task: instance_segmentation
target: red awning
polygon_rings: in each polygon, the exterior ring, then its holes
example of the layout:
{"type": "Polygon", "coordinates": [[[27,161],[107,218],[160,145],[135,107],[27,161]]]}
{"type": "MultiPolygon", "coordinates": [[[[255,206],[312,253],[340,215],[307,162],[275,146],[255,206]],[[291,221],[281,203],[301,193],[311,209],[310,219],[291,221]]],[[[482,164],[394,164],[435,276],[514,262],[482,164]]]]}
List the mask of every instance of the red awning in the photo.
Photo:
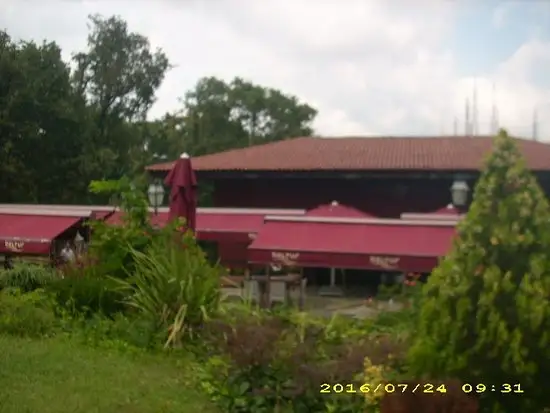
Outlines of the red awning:
{"type": "Polygon", "coordinates": [[[306,210],[305,216],[314,217],[328,217],[351,218],[372,218],[372,215],[352,207],[340,204],[334,201],[330,204],[321,205],[307,211],[306,210]]]}
{"type": "Polygon", "coordinates": [[[217,249],[220,262],[223,265],[231,267],[237,267],[246,268],[247,262],[248,250],[247,252],[248,243],[241,243],[231,242],[223,243],[223,242],[218,244],[218,248],[217,249]]]}
{"type": "Polygon", "coordinates": [[[34,254],[38,255],[49,254],[52,241],[64,232],[81,221],[82,217],[73,217],[49,215],[24,215],[0,214],[0,253],[5,254],[34,254]]]}
{"type": "MultiPolygon", "coordinates": [[[[253,239],[263,224],[265,215],[258,213],[239,214],[227,212],[201,212],[200,209],[197,213],[196,233],[198,239],[204,241],[227,242],[231,242],[247,244],[253,239]]],[[[151,220],[153,225],[164,226],[168,222],[169,216],[167,212],[159,212],[158,215],[151,215],[151,220]]],[[[119,225],[122,221],[122,212],[118,211],[105,220],[108,224],[119,225]]]]}
{"type": "MultiPolygon", "coordinates": [[[[151,225],[156,226],[162,227],[166,225],[169,219],[169,213],[164,211],[162,212],[158,212],[158,214],[150,213],[151,225]]],[[[123,215],[124,215],[122,211],[116,211],[109,216],[105,219],[105,223],[112,225],[118,225],[122,224],[123,220],[123,215]]]]}
{"type": "Polygon", "coordinates": [[[103,211],[105,210],[97,211],[95,210],[93,211],[94,215],[94,219],[97,220],[105,220],[112,216],[115,212],[114,210],[108,211],[103,211]]]}
{"type": "Polygon", "coordinates": [[[264,223],[264,214],[245,214],[219,213],[201,213],[200,210],[197,216],[197,237],[201,240],[223,242],[249,243],[256,235],[264,223]]]}
{"type": "Polygon", "coordinates": [[[248,257],[250,262],[265,264],[285,261],[289,261],[298,266],[311,267],[327,267],[425,272],[431,271],[438,264],[438,258],[444,256],[450,249],[455,230],[452,225],[417,225],[393,223],[388,224],[281,221],[267,221],[249,248],[248,257]]]}
{"type": "Polygon", "coordinates": [[[408,220],[425,220],[448,221],[458,220],[464,215],[451,204],[448,205],[448,206],[429,213],[405,213],[401,214],[401,219],[408,220]]]}

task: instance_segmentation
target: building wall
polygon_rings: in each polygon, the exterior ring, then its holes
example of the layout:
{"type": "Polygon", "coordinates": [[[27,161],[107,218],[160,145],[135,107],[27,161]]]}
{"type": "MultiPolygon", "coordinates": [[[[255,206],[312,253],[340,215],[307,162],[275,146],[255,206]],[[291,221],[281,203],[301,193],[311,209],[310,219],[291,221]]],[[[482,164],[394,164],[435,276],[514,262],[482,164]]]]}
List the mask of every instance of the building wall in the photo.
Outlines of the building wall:
{"type": "Polygon", "coordinates": [[[430,212],[445,206],[451,202],[450,187],[453,181],[444,179],[405,180],[393,179],[372,179],[368,180],[354,179],[267,179],[224,179],[215,182],[214,197],[214,204],[218,207],[262,208],[302,208],[307,209],[331,202],[335,200],[342,204],[352,206],[377,216],[386,217],[399,217],[402,212],[430,212]]]}
{"type": "MultiPolygon", "coordinates": [[[[293,178],[285,179],[247,178],[235,179],[225,178],[214,182],[213,202],[215,207],[257,208],[281,208],[308,209],[335,201],[360,209],[375,216],[395,218],[406,212],[431,212],[446,206],[451,202],[450,188],[453,182],[452,178],[418,179],[394,179],[390,178],[362,179],[322,179],[318,178],[304,179],[293,178]]],[[[232,267],[241,267],[247,260],[247,244],[218,244],[218,252],[222,264],[232,267]]],[[[539,182],[548,196],[550,192],[550,177],[539,176],[539,182]]],[[[472,189],[476,182],[470,181],[469,184],[472,189]]]]}

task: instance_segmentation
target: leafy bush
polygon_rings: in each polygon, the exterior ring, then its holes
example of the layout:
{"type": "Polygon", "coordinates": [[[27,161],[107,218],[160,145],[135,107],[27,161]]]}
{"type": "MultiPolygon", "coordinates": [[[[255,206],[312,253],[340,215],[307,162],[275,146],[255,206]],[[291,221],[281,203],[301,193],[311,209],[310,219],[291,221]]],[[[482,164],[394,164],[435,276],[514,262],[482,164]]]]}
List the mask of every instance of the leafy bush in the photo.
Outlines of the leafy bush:
{"type": "Polygon", "coordinates": [[[125,307],[122,302],[124,297],[117,291],[115,282],[107,276],[103,275],[101,269],[92,262],[82,261],[64,266],[63,269],[64,277],[53,282],[47,287],[47,291],[51,293],[55,299],[60,310],[73,316],[83,316],[88,317],[94,314],[99,313],[106,316],[111,316],[120,312],[124,311],[125,307]]]}
{"type": "Polygon", "coordinates": [[[224,412],[314,412],[364,412],[369,404],[359,389],[363,382],[363,365],[365,357],[377,364],[384,364],[390,367],[401,360],[402,343],[397,343],[387,336],[372,336],[365,328],[360,335],[360,325],[338,318],[322,321],[299,314],[294,318],[285,319],[279,316],[260,314],[229,321],[221,319],[207,323],[205,331],[205,345],[209,352],[209,358],[205,360],[203,376],[201,381],[203,388],[215,404],[224,412]],[[357,393],[353,394],[321,393],[323,382],[331,387],[337,383],[353,385],[357,393]],[[345,333],[347,327],[349,335],[345,333]]]}
{"type": "Polygon", "coordinates": [[[128,178],[123,178],[117,181],[93,181],[90,185],[91,192],[98,194],[117,195],[120,201],[119,209],[123,212],[121,225],[108,224],[102,221],[94,221],[90,223],[93,234],[89,249],[90,259],[94,262],[98,272],[113,277],[122,279],[133,272],[134,264],[132,250],[143,251],[150,245],[151,239],[155,232],[150,224],[147,199],[144,193],[135,189],[135,185],[128,178]]]}
{"type": "Polygon", "coordinates": [[[459,224],[458,235],[451,252],[429,278],[424,290],[416,338],[411,353],[411,365],[416,373],[437,376],[445,375],[473,383],[485,383],[498,385],[519,383],[530,391],[523,395],[488,392],[483,395],[482,404],[496,411],[532,412],[537,412],[550,405],[550,397],[547,390],[541,385],[550,373],[550,272],[550,218],[549,205],[535,178],[527,171],[523,160],[513,141],[503,131],[495,140],[493,151],[475,189],[473,202],[465,219],[459,224]]]}
{"type": "Polygon", "coordinates": [[[48,296],[39,289],[29,293],[23,293],[19,290],[15,289],[5,289],[0,292],[0,332],[3,333],[24,336],[40,336],[54,334],[57,330],[58,324],[48,296]]]}
{"type": "Polygon", "coordinates": [[[137,310],[140,315],[155,325],[157,330],[166,333],[166,346],[179,345],[183,336],[193,336],[209,317],[218,311],[221,295],[220,281],[221,268],[210,264],[192,236],[188,233],[181,238],[181,234],[173,232],[153,239],[150,246],[143,252],[131,249],[136,271],[126,280],[116,280],[120,286],[120,291],[126,296],[125,303],[137,310]]]}
{"type": "Polygon", "coordinates": [[[93,274],[87,274],[79,277],[70,276],[54,281],[47,287],[47,291],[52,294],[59,307],[62,311],[67,312],[74,316],[79,315],[89,316],[98,313],[108,316],[112,316],[125,310],[123,302],[124,297],[117,289],[117,284],[108,278],[94,276],[93,274]]]}
{"type": "Polygon", "coordinates": [[[24,292],[29,292],[39,288],[42,288],[54,280],[58,279],[59,277],[55,270],[41,265],[23,264],[16,264],[12,269],[0,271],[0,289],[9,288],[17,288],[24,292]]]}

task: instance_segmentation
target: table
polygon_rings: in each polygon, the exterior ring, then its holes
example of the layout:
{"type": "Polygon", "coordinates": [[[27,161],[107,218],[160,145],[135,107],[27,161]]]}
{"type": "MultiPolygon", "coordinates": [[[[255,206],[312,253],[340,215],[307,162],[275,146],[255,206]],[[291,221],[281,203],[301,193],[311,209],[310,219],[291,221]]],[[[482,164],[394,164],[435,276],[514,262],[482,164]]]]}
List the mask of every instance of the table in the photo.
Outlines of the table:
{"type": "Polygon", "coordinates": [[[289,304],[292,302],[290,294],[292,290],[299,289],[299,301],[298,305],[300,309],[303,309],[304,303],[304,295],[305,279],[300,273],[291,273],[291,274],[271,276],[269,275],[254,275],[250,277],[250,279],[257,282],[260,296],[259,299],[261,307],[266,308],[270,307],[271,298],[270,289],[272,282],[283,282],[285,285],[285,304],[289,304]]]}

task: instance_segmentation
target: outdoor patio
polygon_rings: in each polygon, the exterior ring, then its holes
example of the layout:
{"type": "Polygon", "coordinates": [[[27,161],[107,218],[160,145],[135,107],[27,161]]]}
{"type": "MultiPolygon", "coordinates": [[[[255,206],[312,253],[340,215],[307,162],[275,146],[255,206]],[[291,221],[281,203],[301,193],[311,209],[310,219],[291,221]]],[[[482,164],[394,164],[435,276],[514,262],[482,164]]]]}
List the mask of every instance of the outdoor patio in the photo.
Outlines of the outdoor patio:
{"type": "MultiPolygon", "coordinates": [[[[381,311],[394,311],[402,308],[402,304],[391,300],[373,300],[368,293],[368,289],[365,289],[364,294],[356,288],[344,290],[342,296],[327,296],[323,294],[323,288],[318,286],[310,286],[303,289],[303,310],[316,315],[330,317],[335,314],[339,314],[357,318],[366,318],[371,317],[377,314],[381,311]]],[[[273,281],[270,291],[270,300],[273,305],[284,304],[286,298],[290,298],[290,305],[297,306],[300,302],[300,289],[292,289],[287,296],[281,282],[273,281]]],[[[245,287],[237,286],[224,286],[222,289],[224,295],[229,299],[234,300],[241,299],[250,300],[254,302],[260,302],[260,293],[255,287],[247,291],[245,287]]]]}

